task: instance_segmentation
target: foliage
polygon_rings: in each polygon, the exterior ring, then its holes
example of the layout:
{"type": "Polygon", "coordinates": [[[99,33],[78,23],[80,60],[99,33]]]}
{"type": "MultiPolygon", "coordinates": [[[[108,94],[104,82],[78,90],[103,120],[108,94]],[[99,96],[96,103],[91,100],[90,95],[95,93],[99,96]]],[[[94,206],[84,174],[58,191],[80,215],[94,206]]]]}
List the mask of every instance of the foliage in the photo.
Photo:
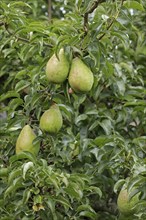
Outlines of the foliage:
{"type": "Polygon", "coordinates": [[[146,49],[145,10],[146,6],[144,0],[132,1],[128,0],[124,1],[116,0],[98,1],[92,0],[52,1],[52,20],[48,21],[48,8],[47,1],[40,0],[16,1],[1,0],[0,7],[0,74],[1,82],[0,99],[1,103],[0,132],[0,205],[1,219],[20,219],[24,220],[39,219],[64,219],[98,219],[113,220],[122,218],[117,208],[117,200],[118,194],[123,184],[127,182],[129,191],[134,187],[134,192],[131,197],[140,191],[141,195],[137,213],[131,219],[146,219],[146,213],[145,209],[146,203],[146,109],[146,49]],[[67,79],[62,85],[48,83],[45,73],[47,60],[63,46],[70,62],[70,65],[73,57],[79,56],[94,73],[94,84],[92,90],[85,94],[72,93],[67,79]],[[15,155],[15,147],[18,136],[25,124],[30,124],[37,135],[35,142],[40,142],[41,149],[37,158],[27,152],[20,155],[15,155]],[[41,131],[39,127],[40,117],[54,102],[58,104],[63,116],[63,126],[57,135],[49,135],[41,131]]]}

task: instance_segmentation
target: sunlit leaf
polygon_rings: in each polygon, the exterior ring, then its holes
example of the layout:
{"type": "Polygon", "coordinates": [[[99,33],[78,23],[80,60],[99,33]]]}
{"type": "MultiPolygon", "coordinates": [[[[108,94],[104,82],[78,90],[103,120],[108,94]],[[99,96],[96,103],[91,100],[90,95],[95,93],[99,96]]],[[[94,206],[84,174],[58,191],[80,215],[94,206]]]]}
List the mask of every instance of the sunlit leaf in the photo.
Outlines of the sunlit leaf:
{"type": "Polygon", "coordinates": [[[136,1],[126,1],[125,3],[124,1],[124,6],[128,8],[131,8],[137,10],[144,11],[144,9],[143,5],[136,1]]]}
{"type": "Polygon", "coordinates": [[[30,168],[31,169],[33,167],[33,163],[32,162],[28,162],[24,164],[23,169],[23,178],[25,179],[26,174],[30,168]]]}

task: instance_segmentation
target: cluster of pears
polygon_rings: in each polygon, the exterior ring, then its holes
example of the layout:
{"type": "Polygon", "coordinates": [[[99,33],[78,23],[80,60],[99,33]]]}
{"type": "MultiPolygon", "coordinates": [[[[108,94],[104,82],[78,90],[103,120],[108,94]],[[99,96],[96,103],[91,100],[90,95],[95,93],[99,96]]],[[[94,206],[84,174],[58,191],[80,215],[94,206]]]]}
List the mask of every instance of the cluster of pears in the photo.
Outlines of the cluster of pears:
{"type": "Polygon", "coordinates": [[[67,78],[68,76],[68,80],[71,87],[75,92],[86,92],[90,91],[93,85],[94,79],[93,74],[86,64],[78,57],[74,58],[71,63],[71,67],[68,60],[66,56],[63,48],[61,48],[58,54],[58,58],[54,53],[47,63],[46,70],[46,74],[49,81],[49,82],[59,84],[64,82],[67,78]]]}
{"type": "MultiPolygon", "coordinates": [[[[50,108],[43,113],[40,119],[40,125],[39,125],[42,131],[47,132],[51,134],[55,134],[61,129],[63,121],[61,112],[57,104],[53,104],[50,108]]],[[[31,125],[25,125],[21,131],[18,137],[16,144],[16,154],[19,154],[24,151],[27,151],[31,153],[36,156],[37,156],[38,153],[40,148],[40,144],[37,142],[35,143],[36,136],[31,127],[29,126],[31,125]]]]}
{"type": "MultiPolygon", "coordinates": [[[[49,82],[57,84],[63,83],[67,78],[72,89],[76,92],[86,92],[90,91],[93,85],[94,79],[93,74],[89,68],[87,66],[81,59],[77,57],[72,60],[71,67],[69,61],[66,56],[63,48],[61,48],[57,57],[54,53],[47,63],[46,68],[46,74],[49,82]]],[[[61,129],[63,121],[62,119],[62,115],[58,106],[59,105],[53,104],[50,108],[44,112],[40,119],[40,129],[51,134],[55,134],[61,129]]],[[[16,144],[16,154],[18,154],[24,151],[28,151],[35,155],[37,155],[39,151],[40,147],[39,143],[34,141],[36,138],[36,136],[32,129],[29,125],[25,125],[21,131],[18,137],[16,144]]]]}

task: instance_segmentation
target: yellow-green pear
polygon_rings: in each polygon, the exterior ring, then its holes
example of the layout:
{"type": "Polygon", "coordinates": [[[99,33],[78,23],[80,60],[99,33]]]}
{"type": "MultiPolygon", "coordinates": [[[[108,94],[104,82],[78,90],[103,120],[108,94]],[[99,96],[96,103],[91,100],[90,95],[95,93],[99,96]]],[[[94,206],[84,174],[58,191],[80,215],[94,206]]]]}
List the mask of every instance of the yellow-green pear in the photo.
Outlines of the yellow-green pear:
{"type": "Polygon", "coordinates": [[[53,55],[49,60],[47,63],[46,70],[46,74],[49,81],[50,82],[58,84],[63,83],[67,78],[69,70],[69,62],[66,56],[63,48],[61,48],[58,54],[58,58],[54,53],[53,55]]]}
{"type": "Polygon", "coordinates": [[[86,92],[90,91],[93,85],[94,79],[93,74],[89,68],[87,66],[80,58],[77,57],[72,60],[72,62],[71,67],[68,79],[71,87],[75,92],[86,92]]]}
{"type": "Polygon", "coordinates": [[[135,208],[136,205],[139,201],[139,197],[140,193],[139,193],[135,195],[130,199],[129,193],[128,192],[126,188],[124,189],[122,189],[119,194],[118,197],[117,202],[118,208],[121,213],[126,216],[134,214],[136,210],[136,206],[135,208]]]}
{"type": "Polygon", "coordinates": [[[44,112],[40,119],[40,126],[41,130],[48,132],[52,134],[54,133],[54,134],[58,132],[61,129],[63,121],[62,116],[62,115],[58,106],[59,105],[53,104],[50,108],[50,109],[44,112]]]}
{"type": "Polygon", "coordinates": [[[18,137],[16,144],[16,154],[18,154],[24,151],[26,151],[30,152],[35,155],[37,155],[39,151],[40,147],[40,144],[38,143],[34,145],[33,146],[33,141],[36,137],[35,133],[33,131],[29,125],[25,125],[21,131],[18,137]]]}

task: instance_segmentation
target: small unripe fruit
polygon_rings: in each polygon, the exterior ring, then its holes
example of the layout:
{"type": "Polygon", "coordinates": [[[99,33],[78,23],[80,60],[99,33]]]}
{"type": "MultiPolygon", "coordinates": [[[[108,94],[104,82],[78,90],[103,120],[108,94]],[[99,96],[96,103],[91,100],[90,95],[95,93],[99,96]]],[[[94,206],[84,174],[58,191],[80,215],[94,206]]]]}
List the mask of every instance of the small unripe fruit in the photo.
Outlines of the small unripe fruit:
{"type": "Polygon", "coordinates": [[[48,110],[44,112],[40,119],[40,127],[42,131],[45,131],[52,134],[59,133],[57,132],[61,129],[63,121],[61,112],[60,111],[59,107],[55,104],[51,106],[48,110]]]}
{"type": "Polygon", "coordinates": [[[25,125],[21,131],[18,137],[16,144],[16,154],[18,154],[24,151],[26,151],[30,152],[35,155],[37,155],[39,151],[40,147],[40,145],[41,144],[37,143],[34,145],[33,146],[33,142],[36,137],[35,133],[33,131],[29,125],[25,125]]]}

